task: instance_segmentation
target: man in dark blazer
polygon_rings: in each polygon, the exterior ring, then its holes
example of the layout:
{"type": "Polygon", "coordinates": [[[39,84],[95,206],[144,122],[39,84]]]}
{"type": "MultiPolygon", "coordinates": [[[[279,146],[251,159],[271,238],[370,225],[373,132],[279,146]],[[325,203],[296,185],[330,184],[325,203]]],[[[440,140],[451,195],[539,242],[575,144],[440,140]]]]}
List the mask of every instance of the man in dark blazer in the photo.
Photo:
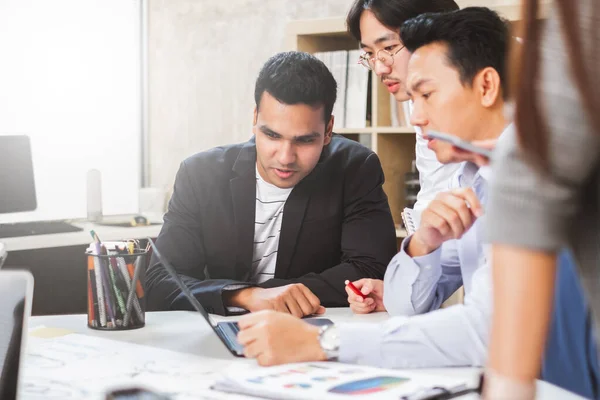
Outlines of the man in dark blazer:
{"type": "MultiPolygon", "coordinates": [[[[377,154],[357,143],[332,133],[334,118],[331,114],[336,97],[336,82],[326,66],[308,53],[288,52],[275,55],[263,67],[256,82],[253,129],[254,137],[246,143],[215,148],[190,157],[181,164],[162,229],[156,243],[161,252],[173,265],[196,297],[208,312],[225,315],[229,313],[272,309],[300,316],[323,312],[323,307],[348,306],[343,281],[365,278],[382,279],[387,265],[396,252],[395,231],[386,195],[382,188],[384,176],[377,154]]],[[[193,309],[156,258],[152,257],[147,274],[149,310],[193,309]]]]}

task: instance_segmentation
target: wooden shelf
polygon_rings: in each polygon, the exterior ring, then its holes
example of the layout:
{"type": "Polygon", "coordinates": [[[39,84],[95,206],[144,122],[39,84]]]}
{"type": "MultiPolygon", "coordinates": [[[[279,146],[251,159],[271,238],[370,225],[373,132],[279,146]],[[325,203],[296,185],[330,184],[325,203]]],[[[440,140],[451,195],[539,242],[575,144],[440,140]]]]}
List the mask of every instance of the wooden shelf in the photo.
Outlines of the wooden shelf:
{"type": "Polygon", "coordinates": [[[356,128],[339,128],[334,130],[335,133],[344,135],[349,134],[410,134],[414,134],[415,132],[414,128],[409,126],[410,127],[378,127],[356,128]]]}
{"type": "Polygon", "coordinates": [[[345,36],[348,35],[346,26],[345,17],[335,17],[333,18],[328,18],[305,20],[298,20],[290,22],[287,27],[287,35],[319,35],[336,36],[341,35],[345,36]]]}
{"type": "Polygon", "coordinates": [[[335,133],[344,135],[349,134],[370,134],[375,133],[375,132],[374,128],[368,127],[366,128],[340,128],[334,129],[335,133]]]}
{"type": "Polygon", "coordinates": [[[413,134],[415,133],[415,129],[413,127],[409,126],[407,127],[382,127],[374,128],[375,132],[379,134],[413,134]]]}
{"type": "Polygon", "coordinates": [[[405,229],[401,228],[396,228],[396,237],[399,238],[405,238],[407,235],[407,233],[405,229]]]}
{"type": "Polygon", "coordinates": [[[377,154],[381,163],[385,178],[385,182],[383,186],[384,190],[387,195],[390,208],[395,224],[401,224],[401,213],[405,206],[405,189],[404,184],[406,172],[411,172],[412,162],[415,158],[415,135],[402,134],[396,135],[387,134],[385,135],[376,135],[377,141],[377,146],[373,149],[377,154]]]}
{"type": "Polygon", "coordinates": [[[287,25],[286,40],[286,48],[293,50],[298,50],[312,53],[325,51],[346,50],[359,49],[359,43],[347,33],[345,18],[341,17],[339,18],[334,18],[292,21],[287,25]]]}

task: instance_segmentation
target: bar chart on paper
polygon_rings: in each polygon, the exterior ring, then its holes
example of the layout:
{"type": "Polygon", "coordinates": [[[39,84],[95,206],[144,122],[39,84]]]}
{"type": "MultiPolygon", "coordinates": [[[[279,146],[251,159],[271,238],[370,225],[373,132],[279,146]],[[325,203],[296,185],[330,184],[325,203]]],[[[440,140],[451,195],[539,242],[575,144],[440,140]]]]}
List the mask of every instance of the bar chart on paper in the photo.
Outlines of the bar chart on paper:
{"type": "Polygon", "coordinates": [[[130,387],[135,386],[148,388],[168,396],[174,400],[181,400],[209,398],[214,399],[219,396],[206,396],[211,394],[209,387],[217,377],[216,370],[226,366],[229,361],[210,359],[151,347],[76,334],[68,334],[52,338],[29,337],[26,355],[25,368],[22,375],[23,383],[20,398],[24,400],[45,398],[50,399],[73,400],[91,399],[104,400],[107,388],[130,387]]]}

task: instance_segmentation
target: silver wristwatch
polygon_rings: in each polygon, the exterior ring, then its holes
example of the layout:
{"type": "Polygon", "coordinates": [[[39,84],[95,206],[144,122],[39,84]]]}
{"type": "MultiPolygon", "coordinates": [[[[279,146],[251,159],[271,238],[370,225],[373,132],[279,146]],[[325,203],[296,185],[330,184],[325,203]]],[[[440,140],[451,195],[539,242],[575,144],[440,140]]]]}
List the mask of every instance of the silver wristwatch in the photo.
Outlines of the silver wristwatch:
{"type": "Polygon", "coordinates": [[[337,327],[333,324],[329,325],[321,326],[318,337],[320,345],[328,360],[333,361],[337,360],[339,356],[340,339],[338,333],[337,327]]]}

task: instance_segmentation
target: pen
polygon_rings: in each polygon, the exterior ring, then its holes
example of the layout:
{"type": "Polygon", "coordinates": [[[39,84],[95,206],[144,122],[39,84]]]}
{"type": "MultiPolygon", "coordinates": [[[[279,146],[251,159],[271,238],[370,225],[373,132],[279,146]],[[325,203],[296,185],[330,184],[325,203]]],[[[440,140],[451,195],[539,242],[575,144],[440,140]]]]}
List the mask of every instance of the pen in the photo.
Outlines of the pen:
{"type": "MultiPolygon", "coordinates": [[[[112,297],[111,290],[109,274],[108,270],[105,268],[108,268],[100,257],[97,257],[98,263],[98,267],[97,267],[100,271],[101,279],[104,291],[106,303],[106,308],[108,312],[108,316],[110,320],[110,325],[107,324],[109,328],[114,328],[116,325],[114,309],[115,309],[112,297]]],[[[93,229],[90,233],[94,240],[95,249],[98,256],[102,255],[106,255],[106,248],[102,245],[98,236],[93,229]]]]}
{"type": "MultiPolygon", "coordinates": [[[[128,289],[123,293],[127,295],[125,298],[127,302],[129,296],[128,294],[131,289],[131,278],[128,271],[127,266],[123,257],[120,257],[116,260],[123,279],[128,289]]],[[[134,295],[133,302],[133,308],[139,321],[143,321],[143,316],[140,303],[138,297],[134,295]]],[[[132,311],[130,309],[126,309],[125,320],[129,321],[130,317],[128,313],[132,311]]]]}
{"type": "MultiPolygon", "coordinates": [[[[88,311],[88,326],[95,326],[96,318],[96,313],[94,307],[94,300],[95,296],[93,296],[92,287],[93,271],[94,267],[93,258],[88,256],[88,311]]],[[[97,305],[97,299],[96,302],[97,305]]]]}
{"type": "MultiPolygon", "coordinates": [[[[141,284],[138,279],[136,283],[136,289],[137,297],[141,299],[143,296],[144,298],[144,292],[141,284]]],[[[135,251],[135,246],[133,242],[129,241],[127,244],[127,246],[129,254],[133,255],[135,251]]],[[[127,266],[129,273],[131,279],[133,279],[134,273],[134,265],[128,262],[127,266]]]]}
{"type": "MultiPolygon", "coordinates": [[[[109,277],[113,288],[116,300],[116,305],[121,312],[122,316],[126,315],[125,314],[125,299],[123,299],[122,293],[126,293],[127,289],[119,274],[116,257],[109,257],[107,264],[108,264],[109,277]]],[[[111,250],[108,254],[109,256],[114,255],[118,253],[111,250]]]]}
{"type": "MultiPolygon", "coordinates": [[[[126,314],[126,318],[124,320],[124,326],[128,326],[131,319],[131,313],[129,312],[133,304],[134,299],[136,296],[136,285],[139,281],[140,269],[141,271],[140,265],[140,261],[138,258],[135,262],[136,266],[135,267],[130,289],[129,290],[126,305],[126,310],[129,310],[126,314]]],[[[141,323],[145,322],[142,319],[141,323]]]]}
{"type": "Polygon", "coordinates": [[[447,400],[473,393],[480,393],[480,388],[467,388],[464,384],[452,388],[434,387],[417,392],[411,395],[401,397],[401,400],[447,400]]]}
{"type": "MultiPolygon", "coordinates": [[[[116,327],[117,311],[117,305],[115,297],[116,295],[113,286],[111,285],[110,272],[110,265],[108,261],[101,258],[99,258],[101,269],[102,281],[104,286],[105,292],[105,297],[108,314],[111,324],[106,326],[110,328],[116,327]]],[[[104,257],[108,255],[107,251],[104,245],[102,243],[101,248],[101,253],[104,257]]]]}
{"type": "Polygon", "coordinates": [[[96,293],[98,308],[98,314],[101,327],[107,327],[107,320],[106,305],[103,286],[102,282],[101,265],[98,257],[92,256],[94,264],[94,280],[96,287],[96,293]]]}
{"type": "Polygon", "coordinates": [[[345,285],[351,289],[354,293],[364,299],[368,298],[367,297],[367,296],[363,294],[360,290],[353,285],[353,283],[348,280],[346,280],[345,283],[345,285]]]}
{"type": "Polygon", "coordinates": [[[478,386],[469,388],[464,384],[463,384],[449,388],[445,388],[437,386],[420,390],[412,394],[403,396],[399,400],[449,400],[469,394],[481,394],[483,386],[484,375],[481,373],[478,386]]]}

